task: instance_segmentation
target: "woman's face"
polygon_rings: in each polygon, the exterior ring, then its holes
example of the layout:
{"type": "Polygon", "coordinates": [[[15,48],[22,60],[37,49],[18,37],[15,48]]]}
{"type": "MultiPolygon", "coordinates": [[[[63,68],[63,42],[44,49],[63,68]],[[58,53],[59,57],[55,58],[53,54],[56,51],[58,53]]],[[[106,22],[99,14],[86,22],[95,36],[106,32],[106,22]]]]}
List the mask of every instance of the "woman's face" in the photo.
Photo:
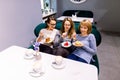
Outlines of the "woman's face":
{"type": "Polygon", "coordinates": [[[71,27],[71,25],[69,21],[65,21],[64,26],[65,31],[69,31],[71,27]]]}
{"type": "Polygon", "coordinates": [[[80,30],[81,33],[87,34],[88,28],[87,26],[83,25],[81,25],[80,30]]]}
{"type": "Polygon", "coordinates": [[[48,28],[49,30],[53,30],[54,29],[56,25],[56,21],[52,20],[48,23],[48,28]]]}

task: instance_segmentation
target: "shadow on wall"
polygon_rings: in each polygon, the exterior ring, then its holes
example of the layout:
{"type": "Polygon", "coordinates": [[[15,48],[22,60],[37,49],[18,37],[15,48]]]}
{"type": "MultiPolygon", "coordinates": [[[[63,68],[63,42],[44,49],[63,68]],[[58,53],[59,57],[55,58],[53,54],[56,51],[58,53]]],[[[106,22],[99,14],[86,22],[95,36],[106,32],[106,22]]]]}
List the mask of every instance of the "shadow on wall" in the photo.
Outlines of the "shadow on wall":
{"type": "Polygon", "coordinates": [[[93,9],[94,16],[94,20],[97,22],[99,22],[108,11],[104,9],[95,9],[94,11],[93,9]]]}

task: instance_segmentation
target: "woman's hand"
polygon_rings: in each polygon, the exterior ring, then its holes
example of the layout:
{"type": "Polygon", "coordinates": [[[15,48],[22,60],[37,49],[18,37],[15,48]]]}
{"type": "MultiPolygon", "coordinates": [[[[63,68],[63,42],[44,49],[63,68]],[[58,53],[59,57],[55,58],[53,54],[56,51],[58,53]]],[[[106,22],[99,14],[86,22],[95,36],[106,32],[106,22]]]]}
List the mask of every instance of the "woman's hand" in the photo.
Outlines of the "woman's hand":
{"type": "Polygon", "coordinates": [[[84,46],[84,45],[81,41],[81,43],[80,47],[84,46]]]}
{"type": "Polygon", "coordinates": [[[42,32],[40,32],[38,37],[36,41],[39,42],[43,39],[44,36],[42,32]]]}
{"type": "Polygon", "coordinates": [[[81,47],[85,45],[80,41],[76,41],[72,44],[77,47],[81,47]]]}
{"type": "Polygon", "coordinates": [[[65,33],[62,33],[62,36],[63,38],[67,37],[67,32],[63,32],[65,33]]]}
{"type": "Polygon", "coordinates": [[[74,41],[77,40],[76,37],[76,33],[73,33],[72,37],[74,41]]]}
{"type": "Polygon", "coordinates": [[[45,35],[41,32],[40,31],[39,37],[43,38],[44,36],[45,35]]]}

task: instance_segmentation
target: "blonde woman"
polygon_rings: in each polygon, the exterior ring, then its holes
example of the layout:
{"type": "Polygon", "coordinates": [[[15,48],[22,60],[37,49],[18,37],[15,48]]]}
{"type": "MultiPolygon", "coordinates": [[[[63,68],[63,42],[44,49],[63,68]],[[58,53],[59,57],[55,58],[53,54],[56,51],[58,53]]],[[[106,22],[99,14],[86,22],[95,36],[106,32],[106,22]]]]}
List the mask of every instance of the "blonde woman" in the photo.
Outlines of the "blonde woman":
{"type": "Polygon", "coordinates": [[[92,28],[92,23],[88,20],[83,20],[81,23],[80,21],[79,30],[81,33],[76,35],[76,40],[77,40],[74,45],[76,48],[68,57],[70,59],[71,59],[82,62],[86,63],[90,63],[91,59],[92,59],[93,55],[95,55],[97,50],[95,37],[93,36],[95,35],[91,34],[92,28]]]}

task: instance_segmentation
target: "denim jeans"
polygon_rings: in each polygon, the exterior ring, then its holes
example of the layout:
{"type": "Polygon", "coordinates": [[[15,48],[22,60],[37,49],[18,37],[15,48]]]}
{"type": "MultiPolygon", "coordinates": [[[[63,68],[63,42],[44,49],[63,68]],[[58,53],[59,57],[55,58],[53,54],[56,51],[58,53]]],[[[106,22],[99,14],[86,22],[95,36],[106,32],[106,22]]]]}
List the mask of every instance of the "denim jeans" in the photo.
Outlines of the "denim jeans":
{"type": "Polygon", "coordinates": [[[82,62],[86,63],[88,62],[83,59],[73,54],[70,54],[66,57],[69,59],[70,59],[82,62]]]}

